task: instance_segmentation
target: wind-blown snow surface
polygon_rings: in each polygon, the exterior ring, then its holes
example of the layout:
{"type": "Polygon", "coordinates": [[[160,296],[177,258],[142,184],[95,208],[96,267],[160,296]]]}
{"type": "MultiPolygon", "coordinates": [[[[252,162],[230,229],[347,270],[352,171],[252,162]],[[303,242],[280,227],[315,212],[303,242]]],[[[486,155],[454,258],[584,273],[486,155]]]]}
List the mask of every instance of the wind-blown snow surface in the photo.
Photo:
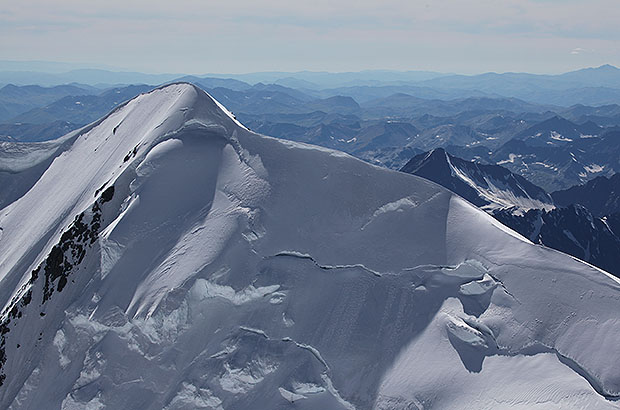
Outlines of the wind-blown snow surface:
{"type": "Polygon", "coordinates": [[[203,92],[188,84],[174,84],[135,98],[68,142],[25,195],[0,211],[0,293],[3,309],[0,408],[139,409],[371,409],[619,408],[614,399],[620,395],[620,285],[603,272],[560,253],[530,243],[448,191],[418,177],[377,168],[338,152],[252,134],[203,92]]]}

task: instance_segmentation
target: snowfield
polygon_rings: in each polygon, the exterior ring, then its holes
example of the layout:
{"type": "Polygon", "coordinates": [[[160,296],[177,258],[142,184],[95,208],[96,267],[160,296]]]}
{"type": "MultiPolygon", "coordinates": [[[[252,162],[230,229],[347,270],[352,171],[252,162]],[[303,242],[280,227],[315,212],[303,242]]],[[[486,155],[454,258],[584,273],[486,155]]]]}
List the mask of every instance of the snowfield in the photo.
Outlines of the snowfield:
{"type": "Polygon", "coordinates": [[[532,244],[449,191],[418,177],[375,167],[337,151],[261,136],[248,130],[208,94],[189,84],[171,84],[135,98],[92,125],[64,138],[61,145],[33,150],[5,148],[0,156],[1,179],[0,198],[8,198],[0,211],[0,301],[3,306],[0,330],[0,408],[34,409],[620,409],[620,284],[606,273],[556,251],[532,244]]]}

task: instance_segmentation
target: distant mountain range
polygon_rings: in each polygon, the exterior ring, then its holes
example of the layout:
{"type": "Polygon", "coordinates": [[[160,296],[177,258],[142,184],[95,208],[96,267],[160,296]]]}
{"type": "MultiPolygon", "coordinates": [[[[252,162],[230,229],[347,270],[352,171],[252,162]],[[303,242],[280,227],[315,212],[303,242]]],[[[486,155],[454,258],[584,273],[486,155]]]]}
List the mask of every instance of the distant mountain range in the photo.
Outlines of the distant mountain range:
{"type": "Polygon", "coordinates": [[[446,90],[452,89],[467,90],[474,89],[478,91],[523,99],[530,102],[544,104],[571,105],[575,104],[600,105],[618,101],[620,94],[620,69],[610,65],[604,65],[599,67],[583,69],[558,75],[539,75],[523,73],[488,73],[470,76],[458,75],[435,78],[424,81],[419,84],[435,89],[446,90]]]}
{"type": "Polygon", "coordinates": [[[49,140],[54,139],[95,120],[127,100],[132,98],[141,93],[151,90],[152,86],[139,85],[108,89],[104,91],[87,89],[74,86],[60,86],[49,88],[34,86],[17,87],[10,85],[0,89],[0,104],[4,104],[8,111],[18,114],[0,124],[0,139],[28,142],[49,140]]]}
{"type": "Polygon", "coordinates": [[[534,125],[516,135],[515,138],[526,141],[531,145],[538,145],[542,146],[551,145],[558,145],[559,143],[570,142],[581,139],[594,138],[598,137],[603,129],[592,121],[588,121],[582,124],[575,124],[559,116],[555,116],[534,125]]]}
{"type": "MultiPolygon", "coordinates": [[[[282,138],[325,146],[347,152],[375,164],[399,169],[414,155],[440,147],[459,157],[487,164],[499,164],[550,192],[584,183],[598,176],[609,176],[619,171],[620,141],[617,137],[620,124],[620,105],[613,104],[596,107],[577,105],[567,107],[529,102],[515,97],[489,96],[488,90],[469,88],[465,98],[456,98],[460,86],[474,87],[487,81],[499,82],[532,81],[537,89],[543,85],[556,91],[591,81],[594,86],[619,84],[613,79],[619,70],[607,66],[560,76],[542,76],[519,74],[432,77],[428,72],[416,80],[427,85],[376,85],[344,86],[329,89],[309,88],[300,83],[294,88],[295,83],[290,76],[284,81],[250,84],[251,77],[229,78],[188,76],[182,78],[197,84],[231,109],[242,122],[258,132],[282,138]],[[428,93],[430,83],[442,85],[438,92],[428,93]],[[414,94],[423,89],[426,97],[414,94]],[[398,92],[401,88],[412,93],[398,92]]],[[[150,85],[134,85],[101,89],[76,83],[53,87],[7,85],[0,89],[0,141],[39,141],[53,139],[93,121],[134,96],[154,88],[150,85]]],[[[397,73],[390,77],[388,72],[341,73],[339,76],[321,72],[316,78],[337,80],[344,84],[347,77],[367,81],[384,77],[396,81],[397,73]]],[[[263,79],[274,79],[279,73],[272,73],[263,79]]],[[[410,72],[397,81],[416,76],[410,72]]]]}
{"type": "Polygon", "coordinates": [[[56,139],[78,128],[84,124],[76,124],[62,120],[54,121],[42,124],[18,123],[0,124],[0,141],[31,142],[47,141],[56,139]]]}
{"type": "MultiPolygon", "coordinates": [[[[567,188],[573,185],[584,183],[598,176],[609,176],[616,172],[620,172],[620,129],[613,128],[602,131],[599,135],[583,134],[578,138],[571,138],[557,132],[552,131],[551,136],[542,144],[536,138],[522,139],[513,139],[509,141],[490,155],[490,160],[506,167],[550,191],[567,188]]],[[[548,129],[547,125],[539,132],[548,129]]]]}
{"type": "Polygon", "coordinates": [[[36,85],[21,86],[9,85],[0,88],[0,122],[10,119],[29,110],[41,107],[54,102],[64,97],[71,96],[80,96],[97,94],[102,91],[89,87],[70,85],[61,85],[53,87],[43,87],[36,85]]]}
{"type": "Polygon", "coordinates": [[[15,65],[0,63],[0,85],[7,84],[25,85],[30,84],[50,86],[76,82],[102,88],[121,85],[138,84],[155,85],[178,80],[188,81],[213,89],[216,80],[226,80],[218,85],[237,90],[244,86],[240,83],[252,85],[262,82],[298,89],[321,99],[337,95],[349,96],[361,103],[399,93],[405,93],[419,98],[448,100],[473,97],[495,97],[516,98],[532,103],[547,105],[569,106],[577,104],[590,105],[600,105],[620,103],[620,69],[609,65],[579,70],[557,75],[542,75],[522,73],[487,73],[475,75],[455,75],[424,71],[400,71],[378,70],[339,73],[319,72],[272,72],[241,74],[213,74],[194,76],[179,74],[150,74],[134,72],[123,72],[83,68],[62,72],[39,72],[45,65],[33,65],[33,70],[15,69],[15,65]],[[231,86],[231,81],[237,81],[236,86],[231,86]]]}
{"type": "Polygon", "coordinates": [[[25,112],[11,119],[12,122],[36,124],[42,124],[61,120],[83,125],[92,122],[115,107],[143,92],[149,91],[154,87],[141,85],[109,89],[98,95],[72,96],[66,96],[48,105],[25,112]]]}

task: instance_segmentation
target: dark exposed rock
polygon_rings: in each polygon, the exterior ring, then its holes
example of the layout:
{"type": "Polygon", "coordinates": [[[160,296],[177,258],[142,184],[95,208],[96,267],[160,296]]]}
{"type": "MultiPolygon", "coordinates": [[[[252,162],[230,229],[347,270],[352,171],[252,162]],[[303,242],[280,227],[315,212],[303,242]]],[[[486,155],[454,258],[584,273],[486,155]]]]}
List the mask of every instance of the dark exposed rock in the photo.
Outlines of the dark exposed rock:
{"type": "MultiPolygon", "coordinates": [[[[28,286],[34,286],[39,279],[44,279],[42,305],[49,301],[55,291],[60,292],[65,288],[68,282],[68,278],[76,269],[84,259],[88,248],[92,246],[98,237],[101,226],[102,210],[101,206],[112,199],[114,194],[114,185],[102,192],[100,198],[94,203],[90,209],[77,215],[67,230],[63,232],[58,243],[53,246],[46,259],[36,268],[31,272],[31,276],[27,284],[22,287],[22,292],[28,286]],[[43,271],[43,276],[39,275],[43,271]]],[[[3,368],[6,362],[6,336],[11,330],[11,319],[17,319],[23,316],[22,308],[31,303],[33,294],[32,288],[14,297],[8,307],[2,314],[6,317],[0,324],[0,387],[4,382],[6,376],[3,372],[3,368]]],[[[45,317],[45,312],[39,312],[40,317],[45,317]]],[[[37,340],[42,340],[42,332],[37,340]]]]}
{"type": "Polygon", "coordinates": [[[515,215],[508,210],[497,211],[492,215],[498,220],[533,241],[561,251],[593,264],[615,275],[620,277],[620,238],[613,228],[613,218],[602,219],[595,216],[587,209],[580,205],[571,205],[564,208],[557,208],[550,211],[535,209],[530,210],[522,215],[515,215]]]}

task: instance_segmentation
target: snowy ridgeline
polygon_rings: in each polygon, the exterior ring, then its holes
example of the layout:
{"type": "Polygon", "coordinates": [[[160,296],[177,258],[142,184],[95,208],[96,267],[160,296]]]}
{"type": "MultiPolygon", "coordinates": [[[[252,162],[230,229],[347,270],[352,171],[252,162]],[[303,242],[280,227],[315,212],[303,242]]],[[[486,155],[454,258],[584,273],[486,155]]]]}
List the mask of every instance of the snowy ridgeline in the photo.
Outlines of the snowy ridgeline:
{"type": "Polygon", "coordinates": [[[450,192],[421,178],[374,167],[339,152],[253,134],[205,93],[188,84],[174,84],[137,97],[98,122],[64,138],[58,146],[8,153],[0,196],[8,202],[0,212],[0,295],[2,299],[0,408],[19,409],[197,409],[380,409],[617,408],[620,395],[620,285],[609,275],[568,256],[530,243],[450,192]],[[36,159],[26,168],[23,154],[36,159]]]}

